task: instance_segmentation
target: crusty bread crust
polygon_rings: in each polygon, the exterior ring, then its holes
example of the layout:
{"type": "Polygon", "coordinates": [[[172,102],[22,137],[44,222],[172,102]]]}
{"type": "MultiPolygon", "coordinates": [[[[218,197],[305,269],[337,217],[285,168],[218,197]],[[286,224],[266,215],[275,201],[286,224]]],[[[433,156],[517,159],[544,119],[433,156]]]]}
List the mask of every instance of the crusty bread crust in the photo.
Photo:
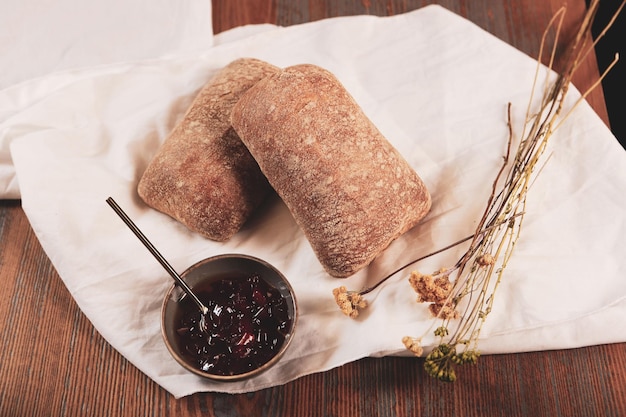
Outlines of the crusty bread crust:
{"type": "Polygon", "coordinates": [[[264,199],[271,189],[257,164],[230,125],[231,109],[245,91],[267,75],[276,72],[278,68],[260,60],[246,58],[236,60],[217,73],[201,90],[182,119],[169,135],[144,173],[138,185],[138,193],[148,205],[178,220],[190,229],[216,241],[225,241],[235,234],[264,199]]]}
{"type": "Polygon", "coordinates": [[[309,241],[316,255],[329,274],[336,277],[350,276],[367,265],[396,238],[418,223],[430,209],[431,198],[423,182],[406,161],[378,130],[334,75],[319,67],[306,64],[286,68],[262,80],[244,94],[232,110],[231,123],[271,184],[286,204],[309,241]]]}

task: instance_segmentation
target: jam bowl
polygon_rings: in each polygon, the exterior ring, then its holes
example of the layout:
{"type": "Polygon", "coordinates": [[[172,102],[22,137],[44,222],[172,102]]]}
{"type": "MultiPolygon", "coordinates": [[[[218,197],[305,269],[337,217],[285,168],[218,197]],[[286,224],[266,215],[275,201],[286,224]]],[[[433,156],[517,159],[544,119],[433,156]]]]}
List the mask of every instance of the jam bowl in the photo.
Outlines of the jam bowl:
{"type": "Polygon", "coordinates": [[[296,301],[292,287],[283,275],[275,268],[263,260],[251,256],[239,254],[224,254],[205,259],[193,265],[180,275],[208,310],[204,317],[199,308],[176,283],[167,291],[162,307],[161,322],[162,334],[167,348],[176,361],[190,372],[209,379],[221,381],[234,381],[252,377],[267,370],[279,360],[292,340],[297,317],[296,301]]]}

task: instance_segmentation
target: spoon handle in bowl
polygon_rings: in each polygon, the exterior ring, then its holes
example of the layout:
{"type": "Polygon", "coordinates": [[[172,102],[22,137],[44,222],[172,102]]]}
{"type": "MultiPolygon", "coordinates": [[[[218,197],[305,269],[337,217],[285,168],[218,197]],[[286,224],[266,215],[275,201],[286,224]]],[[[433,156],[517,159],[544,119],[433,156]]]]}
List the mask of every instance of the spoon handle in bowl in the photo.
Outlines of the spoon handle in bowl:
{"type": "Polygon", "coordinates": [[[185,292],[198,306],[203,314],[207,314],[208,308],[202,303],[176,271],[136,225],[124,211],[115,201],[111,196],[106,201],[122,220],[138,238],[157,260],[169,274],[185,292]]]}

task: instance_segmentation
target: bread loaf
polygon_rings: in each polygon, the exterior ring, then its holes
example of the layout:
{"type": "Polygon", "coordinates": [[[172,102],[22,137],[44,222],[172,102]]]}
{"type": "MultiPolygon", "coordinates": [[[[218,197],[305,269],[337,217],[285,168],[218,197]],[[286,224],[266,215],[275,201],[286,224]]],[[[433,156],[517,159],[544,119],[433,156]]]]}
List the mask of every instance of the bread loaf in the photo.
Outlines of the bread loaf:
{"type": "Polygon", "coordinates": [[[284,201],[306,236],[318,258],[329,274],[336,277],[350,276],[367,265],[396,238],[419,222],[429,210],[431,203],[430,196],[423,182],[406,161],[378,130],[342,85],[330,72],[313,65],[299,65],[286,68],[264,79],[248,90],[234,107],[231,116],[232,125],[255,159],[273,187],[284,201]]]}
{"type": "Polygon", "coordinates": [[[216,241],[225,241],[234,235],[271,190],[257,164],[230,125],[230,114],[233,106],[247,89],[266,76],[277,71],[276,67],[255,59],[239,59],[226,66],[205,85],[194,100],[181,121],[177,124],[145,171],[138,185],[138,193],[146,204],[178,220],[190,229],[216,241]]]}

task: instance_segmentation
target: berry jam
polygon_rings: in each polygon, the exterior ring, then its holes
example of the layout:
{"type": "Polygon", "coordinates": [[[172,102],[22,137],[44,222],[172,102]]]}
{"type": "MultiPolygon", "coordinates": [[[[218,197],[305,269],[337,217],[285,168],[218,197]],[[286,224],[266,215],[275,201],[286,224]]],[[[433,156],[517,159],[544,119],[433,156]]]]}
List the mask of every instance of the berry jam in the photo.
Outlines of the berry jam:
{"type": "Polygon", "coordinates": [[[206,326],[204,332],[198,325],[201,315],[196,305],[188,298],[181,301],[180,318],[175,322],[179,324],[176,333],[180,336],[179,345],[180,353],[193,361],[199,369],[210,374],[226,376],[243,374],[259,367],[266,363],[277,354],[283,344],[291,326],[291,322],[287,302],[277,289],[271,286],[257,275],[253,275],[244,279],[226,278],[194,287],[194,292],[209,310],[205,318],[206,326]]]}

